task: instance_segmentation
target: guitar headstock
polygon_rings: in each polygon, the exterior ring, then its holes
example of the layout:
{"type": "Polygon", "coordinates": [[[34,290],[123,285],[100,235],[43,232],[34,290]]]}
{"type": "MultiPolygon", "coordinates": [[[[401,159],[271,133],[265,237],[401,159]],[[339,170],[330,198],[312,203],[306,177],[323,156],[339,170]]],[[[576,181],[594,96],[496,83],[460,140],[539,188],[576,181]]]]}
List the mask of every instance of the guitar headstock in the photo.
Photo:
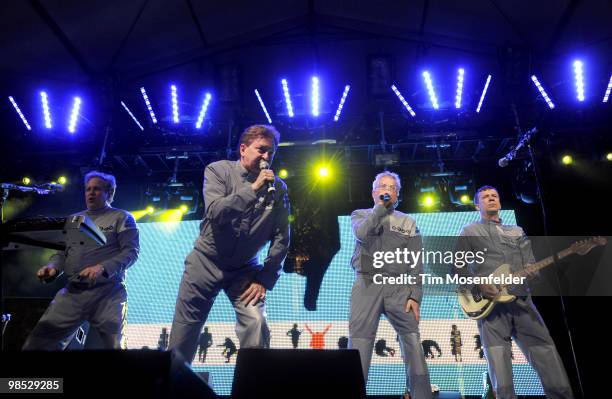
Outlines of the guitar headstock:
{"type": "Polygon", "coordinates": [[[607,239],[604,237],[597,236],[599,237],[594,237],[584,240],[578,241],[571,245],[571,251],[580,255],[585,255],[595,247],[599,246],[603,246],[607,244],[607,239]]]}

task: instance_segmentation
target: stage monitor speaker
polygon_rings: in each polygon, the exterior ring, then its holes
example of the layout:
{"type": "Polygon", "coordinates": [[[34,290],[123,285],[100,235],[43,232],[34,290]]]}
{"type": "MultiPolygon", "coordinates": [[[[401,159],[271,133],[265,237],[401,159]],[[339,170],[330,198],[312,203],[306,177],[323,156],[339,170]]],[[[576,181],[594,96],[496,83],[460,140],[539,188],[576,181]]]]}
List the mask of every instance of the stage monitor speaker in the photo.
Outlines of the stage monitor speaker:
{"type": "Polygon", "coordinates": [[[10,351],[2,353],[0,369],[2,378],[63,378],[63,397],[86,397],[92,395],[98,397],[119,397],[134,393],[140,398],[195,398],[208,399],[217,397],[210,387],[197,375],[193,372],[183,359],[173,353],[151,350],[119,350],[115,351],[66,351],[62,352],[10,351]]]}
{"type": "Polygon", "coordinates": [[[244,399],[283,397],[298,398],[324,398],[329,396],[347,398],[365,398],[366,393],[359,355],[357,350],[311,350],[289,349],[239,349],[232,388],[232,399],[244,399]]]}

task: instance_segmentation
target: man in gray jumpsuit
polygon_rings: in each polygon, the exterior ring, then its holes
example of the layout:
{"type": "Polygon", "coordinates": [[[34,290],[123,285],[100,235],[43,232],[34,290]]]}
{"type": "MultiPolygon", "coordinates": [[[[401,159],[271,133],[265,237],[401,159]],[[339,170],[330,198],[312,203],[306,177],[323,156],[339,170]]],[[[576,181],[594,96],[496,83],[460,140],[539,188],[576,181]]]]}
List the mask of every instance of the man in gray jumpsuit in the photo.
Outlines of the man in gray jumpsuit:
{"type": "MultiPolygon", "coordinates": [[[[510,287],[510,293],[518,297],[515,301],[507,303],[498,303],[487,317],[477,321],[492,383],[499,399],[515,399],[511,358],[511,343],[513,338],[529,362],[539,375],[547,398],[574,398],[563,364],[554,343],[545,324],[531,299],[529,288],[527,283],[510,287]]],[[[486,247],[486,253],[483,264],[472,263],[466,268],[459,268],[455,271],[462,275],[487,276],[503,264],[511,264],[511,271],[517,271],[535,262],[530,242],[521,227],[503,224],[499,214],[501,206],[498,190],[491,186],[483,186],[477,190],[474,201],[481,216],[480,220],[463,227],[457,245],[457,251],[483,251],[486,247]]],[[[493,298],[499,290],[494,285],[480,285],[480,290],[485,297],[493,298]]]]}
{"type": "Polygon", "coordinates": [[[139,233],[134,219],[130,213],[110,206],[116,192],[116,182],[114,176],[94,171],[85,175],[85,197],[87,210],[75,214],[88,216],[103,232],[107,240],[105,245],[99,246],[93,243],[75,247],[71,247],[52,256],[49,264],[41,268],[36,274],[40,280],[52,280],[64,272],[67,276],[67,285],[59,291],[23,346],[23,350],[61,350],[65,349],[82,323],[87,320],[92,327],[98,330],[105,349],[121,349],[127,309],[127,294],[124,282],[125,270],[136,262],[139,252],[139,233]]]}
{"type": "Polygon", "coordinates": [[[273,288],[279,276],[289,245],[289,202],[286,185],[261,163],[271,162],[279,142],[279,134],[273,126],[255,125],[246,129],[241,135],[239,147],[240,159],[236,161],[225,160],[211,163],[206,167],[204,175],[204,192],[205,212],[200,234],[193,249],[185,261],[185,269],[180,285],[171,332],[169,348],[181,354],[187,362],[191,363],[195,355],[199,334],[219,291],[223,289],[230,300],[236,313],[236,333],[243,348],[269,348],[270,334],[266,319],[265,302],[266,291],[273,288]],[[256,254],[270,240],[271,244],[263,265],[257,263],[256,254]]]}
{"type": "Polygon", "coordinates": [[[403,213],[395,210],[401,185],[398,175],[390,172],[384,172],[377,175],[373,183],[372,195],[375,206],[371,209],[362,209],[354,211],[351,216],[353,232],[356,239],[356,248],[351,262],[356,274],[351,296],[349,327],[349,347],[359,350],[364,378],[366,383],[376,334],[381,314],[385,314],[390,323],[398,334],[407,375],[407,388],[414,399],[431,398],[431,391],[428,369],[425,361],[418,327],[420,316],[420,304],[422,297],[422,289],[419,274],[423,272],[422,261],[413,266],[405,263],[386,263],[382,268],[374,269],[374,261],[375,252],[384,251],[394,252],[398,250],[421,251],[422,240],[414,219],[403,213]],[[416,276],[415,284],[378,284],[376,274],[387,276],[398,276],[405,274],[416,276]],[[385,194],[389,196],[387,200],[380,199],[385,194]]]}

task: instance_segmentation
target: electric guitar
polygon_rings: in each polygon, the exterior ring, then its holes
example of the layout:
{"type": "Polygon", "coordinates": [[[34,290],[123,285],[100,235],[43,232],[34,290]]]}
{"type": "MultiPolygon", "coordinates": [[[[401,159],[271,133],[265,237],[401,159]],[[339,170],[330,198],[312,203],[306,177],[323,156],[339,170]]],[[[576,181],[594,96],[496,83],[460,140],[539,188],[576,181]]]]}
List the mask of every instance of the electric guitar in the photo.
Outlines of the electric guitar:
{"type": "MultiPolygon", "coordinates": [[[[496,286],[499,290],[498,294],[492,298],[487,298],[480,292],[480,288],[476,285],[470,289],[459,289],[458,294],[458,300],[464,313],[471,319],[478,320],[484,318],[489,315],[497,303],[507,303],[515,300],[517,297],[508,293],[509,284],[501,284],[496,286]]],[[[493,274],[494,277],[503,275],[517,277],[525,277],[532,272],[538,271],[554,263],[555,259],[562,259],[573,254],[585,255],[595,247],[606,245],[607,241],[606,237],[594,237],[589,239],[576,242],[569,247],[557,253],[556,257],[550,256],[523,269],[523,270],[512,273],[510,264],[504,264],[498,267],[493,274]]]]}

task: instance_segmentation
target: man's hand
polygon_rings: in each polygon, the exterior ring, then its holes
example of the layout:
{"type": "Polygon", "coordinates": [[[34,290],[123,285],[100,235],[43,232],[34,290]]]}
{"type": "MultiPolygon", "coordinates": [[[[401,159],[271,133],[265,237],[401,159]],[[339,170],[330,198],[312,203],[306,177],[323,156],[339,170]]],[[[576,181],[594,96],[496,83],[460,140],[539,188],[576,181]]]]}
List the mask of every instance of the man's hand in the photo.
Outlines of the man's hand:
{"type": "Polygon", "coordinates": [[[414,315],[417,322],[419,322],[420,318],[420,306],[418,302],[413,299],[408,299],[407,304],[406,302],[405,312],[408,313],[412,311],[414,312],[414,315]]]}
{"type": "Polygon", "coordinates": [[[95,283],[97,278],[101,276],[104,270],[103,266],[99,264],[93,266],[89,266],[82,270],[79,274],[80,277],[89,279],[94,283],[95,283]]]}
{"type": "Polygon", "coordinates": [[[41,280],[42,281],[55,277],[58,275],[58,270],[52,265],[45,265],[37,271],[37,278],[41,280]]]}
{"type": "Polygon", "coordinates": [[[268,181],[272,182],[276,181],[275,180],[274,172],[270,169],[261,169],[260,173],[254,183],[251,184],[251,186],[255,192],[259,191],[268,181]]]}
{"type": "Polygon", "coordinates": [[[487,298],[491,299],[495,297],[499,292],[498,288],[495,286],[491,284],[481,284],[480,283],[479,288],[482,294],[487,298]]]}
{"type": "Polygon", "coordinates": [[[266,293],[266,289],[261,284],[256,282],[252,282],[246,290],[242,294],[240,297],[240,301],[244,302],[247,306],[250,304],[254,305],[260,301],[264,301],[266,293]]]}

